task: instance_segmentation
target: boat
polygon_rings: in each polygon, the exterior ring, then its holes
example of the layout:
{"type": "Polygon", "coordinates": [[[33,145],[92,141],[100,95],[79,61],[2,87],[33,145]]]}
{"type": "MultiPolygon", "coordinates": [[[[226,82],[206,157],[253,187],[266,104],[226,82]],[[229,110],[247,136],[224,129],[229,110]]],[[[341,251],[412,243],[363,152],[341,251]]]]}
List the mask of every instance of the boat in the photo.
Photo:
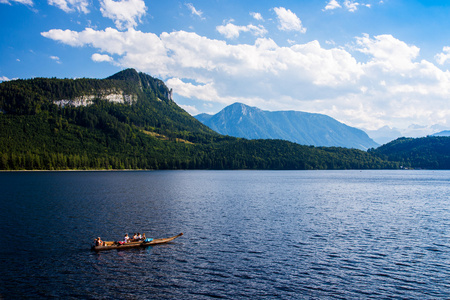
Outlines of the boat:
{"type": "Polygon", "coordinates": [[[130,242],[126,243],[111,241],[106,241],[103,246],[92,246],[91,250],[96,251],[100,251],[116,249],[124,249],[149,246],[166,243],[172,241],[177,238],[183,235],[183,233],[178,234],[178,235],[167,238],[162,238],[148,239],[141,241],[130,242]]]}

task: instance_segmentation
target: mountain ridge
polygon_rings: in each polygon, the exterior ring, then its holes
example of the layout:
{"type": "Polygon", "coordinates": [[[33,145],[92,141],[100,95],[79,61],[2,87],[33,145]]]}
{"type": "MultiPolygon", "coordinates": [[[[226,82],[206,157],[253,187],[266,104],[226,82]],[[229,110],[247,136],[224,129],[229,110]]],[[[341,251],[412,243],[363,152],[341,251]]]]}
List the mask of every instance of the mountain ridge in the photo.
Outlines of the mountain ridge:
{"type": "Polygon", "coordinates": [[[432,134],[431,136],[450,136],[450,130],[446,130],[442,131],[432,134]]]}
{"type": "Polygon", "coordinates": [[[357,148],[355,149],[365,150],[379,146],[363,131],[344,124],[326,115],[296,111],[266,111],[240,103],[235,103],[226,107],[215,115],[202,114],[194,116],[198,120],[218,133],[238,137],[252,139],[281,139],[304,145],[311,145],[315,146],[357,148]]]}

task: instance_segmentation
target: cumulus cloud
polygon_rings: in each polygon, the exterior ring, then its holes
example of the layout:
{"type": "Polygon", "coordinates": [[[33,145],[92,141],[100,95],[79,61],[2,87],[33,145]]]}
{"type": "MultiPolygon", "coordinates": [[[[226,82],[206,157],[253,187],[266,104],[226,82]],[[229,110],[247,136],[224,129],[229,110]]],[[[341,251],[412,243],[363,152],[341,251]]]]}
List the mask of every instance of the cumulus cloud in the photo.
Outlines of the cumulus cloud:
{"type": "Polygon", "coordinates": [[[344,5],[348,11],[353,12],[354,12],[359,8],[357,7],[361,4],[360,3],[348,0],[345,0],[344,3],[344,5]]]}
{"type": "Polygon", "coordinates": [[[143,0],[121,0],[117,1],[111,0],[100,0],[100,10],[103,16],[112,20],[113,20],[116,26],[120,30],[136,27],[142,16],[145,16],[147,8],[143,0]]]}
{"type": "Polygon", "coordinates": [[[297,16],[297,15],[290,10],[283,7],[277,7],[279,8],[274,8],[274,10],[277,16],[279,23],[278,29],[285,31],[298,31],[302,33],[306,33],[306,28],[302,26],[302,22],[301,21],[297,16]]]}
{"type": "Polygon", "coordinates": [[[341,8],[341,5],[335,0],[330,0],[329,2],[324,9],[325,10],[333,10],[339,8],[341,8]]]}
{"type": "Polygon", "coordinates": [[[10,79],[8,77],[4,76],[0,76],[0,82],[6,81],[10,81],[10,79]]]}
{"type": "Polygon", "coordinates": [[[194,84],[187,82],[185,82],[178,78],[170,78],[166,83],[172,88],[178,92],[176,93],[184,97],[191,98],[197,98],[201,100],[207,101],[211,101],[211,99],[224,103],[228,103],[227,99],[223,99],[219,96],[215,87],[213,83],[201,84],[194,84]]]}
{"type": "Polygon", "coordinates": [[[254,12],[250,12],[250,15],[255,19],[259,21],[264,21],[264,20],[261,14],[259,13],[254,12]]]}
{"type": "Polygon", "coordinates": [[[435,58],[438,63],[438,64],[442,65],[446,63],[448,61],[450,61],[450,47],[446,46],[448,47],[443,47],[443,52],[436,55],[435,58]]]}
{"type": "Polygon", "coordinates": [[[131,67],[164,79],[177,95],[210,103],[230,104],[237,101],[269,110],[294,109],[328,114],[350,125],[375,129],[387,124],[393,127],[402,127],[406,124],[450,123],[450,105],[448,98],[450,91],[450,72],[443,71],[430,62],[419,59],[420,49],[388,35],[371,36],[366,35],[356,38],[353,47],[347,49],[329,45],[325,48],[317,41],[281,47],[270,38],[259,38],[252,44],[229,44],[225,41],[210,39],[192,32],[176,31],[159,35],[138,31],[131,28],[125,31],[109,28],[100,31],[88,28],[80,32],[55,29],[42,33],[43,36],[71,46],[89,46],[104,54],[93,54],[93,61],[106,61],[125,68],[131,67]],[[352,55],[357,51],[359,56],[352,55]]]}
{"type": "Polygon", "coordinates": [[[11,5],[11,2],[16,3],[24,4],[26,5],[33,6],[34,4],[32,0],[0,0],[0,3],[4,4],[8,4],[11,5]]]}
{"type": "Polygon", "coordinates": [[[201,10],[197,10],[192,3],[185,3],[185,6],[190,10],[191,14],[196,16],[202,19],[203,19],[202,14],[203,16],[203,12],[201,10]]]}
{"type": "Polygon", "coordinates": [[[397,71],[402,71],[402,72],[411,70],[414,66],[411,61],[419,56],[420,49],[413,45],[411,46],[406,44],[406,43],[395,38],[391,35],[380,35],[372,39],[366,34],[361,37],[357,38],[358,51],[372,56],[373,60],[369,63],[372,64],[377,65],[388,70],[397,71]]]}
{"type": "Polygon", "coordinates": [[[200,112],[195,106],[189,105],[178,105],[187,112],[192,115],[196,115],[200,113],[200,112]]]}
{"type": "Polygon", "coordinates": [[[92,55],[91,58],[94,62],[113,62],[113,58],[110,56],[106,54],[102,54],[96,53],[92,55]]]}
{"type": "MultiPolygon", "coordinates": [[[[361,3],[351,0],[347,0],[343,1],[342,5],[336,0],[330,0],[327,4],[323,10],[323,11],[330,10],[334,10],[339,8],[343,8],[350,12],[355,12],[357,11],[359,6],[363,6],[368,8],[372,8],[372,4],[369,4],[361,3]]],[[[379,1],[379,4],[383,4],[383,1],[379,1]]]]}
{"type": "Polygon", "coordinates": [[[86,14],[90,12],[88,8],[89,4],[89,0],[48,0],[48,4],[51,5],[55,6],[61,9],[67,13],[76,11],[81,12],[86,14]]]}
{"type": "Polygon", "coordinates": [[[216,30],[227,38],[231,39],[239,37],[241,31],[242,32],[249,32],[256,36],[264,36],[267,32],[267,30],[262,25],[256,26],[251,24],[246,26],[238,26],[231,23],[229,23],[225,25],[216,26],[216,30]]]}
{"type": "MultiPolygon", "coordinates": [[[[47,32],[42,32],[41,35],[71,46],[81,46],[84,44],[79,38],[79,33],[74,31],[68,30],[53,29],[47,32]]],[[[87,31],[88,29],[84,30],[87,31]]]]}

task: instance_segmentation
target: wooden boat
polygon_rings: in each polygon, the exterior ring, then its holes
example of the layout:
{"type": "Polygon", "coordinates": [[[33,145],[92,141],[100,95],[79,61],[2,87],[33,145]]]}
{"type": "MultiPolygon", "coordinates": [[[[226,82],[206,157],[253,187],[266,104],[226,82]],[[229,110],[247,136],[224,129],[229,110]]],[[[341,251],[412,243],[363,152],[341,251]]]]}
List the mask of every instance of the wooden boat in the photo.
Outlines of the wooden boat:
{"type": "Polygon", "coordinates": [[[92,246],[91,250],[98,251],[108,250],[115,249],[125,249],[132,248],[149,246],[166,243],[171,241],[183,235],[183,233],[181,233],[177,235],[172,237],[166,238],[152,239],[149,241],[141,241],[124,243],[122,244],[118,242],[110,241],[106,241],[103,246],[92,246]]]}

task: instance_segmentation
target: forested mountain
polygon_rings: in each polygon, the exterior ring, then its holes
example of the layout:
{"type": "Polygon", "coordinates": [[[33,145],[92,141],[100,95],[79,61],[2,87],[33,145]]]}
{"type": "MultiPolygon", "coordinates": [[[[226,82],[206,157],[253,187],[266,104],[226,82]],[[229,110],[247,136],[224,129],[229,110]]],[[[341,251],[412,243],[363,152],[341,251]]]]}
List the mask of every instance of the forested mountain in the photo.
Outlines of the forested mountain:
{"type": "Polygon", "coordinates": [[[369,153],[355,149],[312,147],[279,140],[247,140],[220,135],[197,121],[171,100],[171,92],[163,82],[148,75],[129,68],[105,79],[76,79],[38,78],[26,80],[17,80],[0,83],[0,169],[7,170],[32,169],[47,170],[76,169],[342,169],[399,168],[399,163],[386,161],[369,153]]]}
{"type": "Polygon", "coordinates": [[[438,137],[428,136],[430,137],[418,138],[400,138],[382,146],[374,150],[372,149],[368,152],[384,159],[400,162],[404,167],[408,167],[430,169],[450,169],[450,137],[438,137]]]}
{"type": "Polygon", "coordinates": [[[202,114],[195,116],[199,121],[221,134],[250,139],[281,139],[304,145],[325,146],[329,147],[333,146],[338,147],[354,148],[364,150],[378,146],[364,131],[346,125],[326,115],[309,113],[297,111],[264,111],[255,107],[251,107],[240,103],[235,103],[225,108],[215,115],[202,114]]]}

